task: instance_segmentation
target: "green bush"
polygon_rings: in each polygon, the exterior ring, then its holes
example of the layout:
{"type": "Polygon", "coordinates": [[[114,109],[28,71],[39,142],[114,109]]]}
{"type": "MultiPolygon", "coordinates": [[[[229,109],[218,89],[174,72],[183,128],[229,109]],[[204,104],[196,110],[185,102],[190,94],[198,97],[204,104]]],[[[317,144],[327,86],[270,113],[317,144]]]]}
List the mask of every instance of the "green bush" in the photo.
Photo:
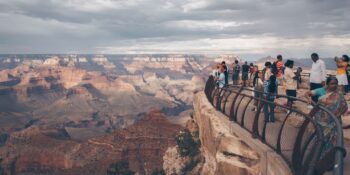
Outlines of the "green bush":
{"type": "Polygon", "coordinates": [[[129,169],[129,163],[127,161],[121,160],[114,164],[110,165],[110,166],[107,171],[107,175],[134,175],[135,173],[129,169]]]}
{"type": "Polygon", "coordinates": [[[190,132],[186,129],[184,130],[179,132],[176,136],[176,142],[178,146],[178,151],[181,157],[189,156],[192,157],[198,154],[199,152],[200,143],[198,140],[194,140],[193,137],[190,132]]]}

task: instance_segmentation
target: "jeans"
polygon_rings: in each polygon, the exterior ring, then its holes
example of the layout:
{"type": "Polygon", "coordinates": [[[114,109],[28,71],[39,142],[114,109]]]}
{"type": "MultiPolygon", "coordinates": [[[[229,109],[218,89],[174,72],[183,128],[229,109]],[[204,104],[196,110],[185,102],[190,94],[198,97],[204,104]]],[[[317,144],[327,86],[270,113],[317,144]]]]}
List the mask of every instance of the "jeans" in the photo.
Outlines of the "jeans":
{"type": "Polygon", "coordinates": [[[275,118],[274,109],[275,108],[274,101],[275,98],[273,97],[267,97],[267,101],[271,103],[269,103],[265,102],[264,107],[265,122],[274,122],[275,118]]]}
{"type": "MultiPolygon", "coordinates": [[[[287,96],[296,97],[297,93],[297,91],[295,90],[288,90],[287,88],[286,93],[287,96]]],[[[288,100],[287,104],[290,106],[293,104],[294,100],[295,99],[288,98],[288,100]]]]}
{"type": "MultiPolygon", "coordinates": [[[[319,88],[323,87],[321,83],[310,83],[310,90],[318,89],[319,88]]],[[[312,101],[316,103],[318,102],[318,100],[319,96],[312,96],[312,101]]]]}

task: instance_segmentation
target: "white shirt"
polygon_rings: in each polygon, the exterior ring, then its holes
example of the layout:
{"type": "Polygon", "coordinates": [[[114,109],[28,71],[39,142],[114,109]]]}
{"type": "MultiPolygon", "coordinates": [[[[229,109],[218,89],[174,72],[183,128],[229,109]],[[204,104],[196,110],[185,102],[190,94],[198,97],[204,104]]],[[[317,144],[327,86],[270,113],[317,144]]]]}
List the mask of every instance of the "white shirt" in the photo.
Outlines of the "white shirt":
{"type": "Polygon", "coordinates": [[[284,79],[286,83],[286,89],[289,90],[296,90],[297,88],[297,81],[294,79],[292,78],[295,77],[295,74],[291,68],[287,67],[285,69],[284,75],[284,79]]]}
{"type": "Polygon", "coordinates": [[[324,61],[323,61],[319,59],[315,62],[313,62],[310,74],[310,83],[317,83],[319,84],[326,80],[326,67],[324,61]]]}
{"type": "Polygon", "coordinates": [[[218,70],[217,69],[213,70],[212,75],[212,76],[217,77],[219,77],[219,73],[220,74],[218,70]]]}

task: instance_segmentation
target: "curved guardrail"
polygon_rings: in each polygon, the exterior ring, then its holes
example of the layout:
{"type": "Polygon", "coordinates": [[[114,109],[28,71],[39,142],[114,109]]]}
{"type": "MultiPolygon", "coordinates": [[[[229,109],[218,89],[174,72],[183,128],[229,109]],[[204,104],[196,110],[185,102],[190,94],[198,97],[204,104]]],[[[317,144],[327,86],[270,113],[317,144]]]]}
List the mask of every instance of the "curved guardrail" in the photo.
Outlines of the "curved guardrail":
{"type": "MultiPolygon", "coordinates": [[[[343,175],[343,162],[346,152],[343,146],[343,135],[341,125],[339,121],[328,109],[321,105],[312,103],[312,109],[307,112],[297,109],[274,103],[267,100],[261,96],[258,98],[253,95],[253,93],[263,93],[247,87],[239,86],[229,86],[222,88],[217,87],[213,76],[210,76],[206,83],[205,89],[205,93],[209,101],[215,108],[223,113],[232,121],[238,124],[243,128],[250,132],[254,138],[257,138],[270,147],[286,161],[294,175],[303,175],[322,174],[328,171],[332,170],[334,175],[343,175]],[[268,123],[264,121],[264,114],[263,109],[265,105],[274,105],[274,111],[276,111],[276,121],[272,123],[268,123]],[[325,115],[329,121],[331,128],[325,128],[320,122],[315,119],[315,115],[320,115],[321,113],[325,115]],[[326,146],[324,143],[332,139],[331,145],[326,146]],[[336,137],[330,138],[331,134],[336,137]]],[[[290,98],[301,105],[309,105],[307,101],[282,95],[277,95],[277,98],[287,99],[290,98]]],[[[268,96],[270,94],[263,94],[268,96]]]]}

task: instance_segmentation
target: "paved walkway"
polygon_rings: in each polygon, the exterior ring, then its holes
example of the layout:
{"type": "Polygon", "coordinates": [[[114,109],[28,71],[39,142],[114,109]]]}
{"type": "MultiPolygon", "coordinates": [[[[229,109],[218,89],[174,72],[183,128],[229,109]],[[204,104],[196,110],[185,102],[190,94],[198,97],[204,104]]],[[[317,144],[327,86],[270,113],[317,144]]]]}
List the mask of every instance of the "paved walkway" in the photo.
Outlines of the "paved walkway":
{"type": "MultiPolygon", "coordinates": [[[[292,147],[293,148],[295,140],[301,124],[303,122],[303,118],[299,116],[295,113],[292,113],[283,129],[281,137],[281,146],[282,154],[291,162],[292,147]]],[[[237,100],[235,104],[235,111],[237,108],[237,123],[240,124],[243,122],[243,126],[250,131],[252,131],[253,126],[253,121],[256,114],[253,110],[255,107],[251,101],[249,104],[250,98],[243,98],[240,96],[237,100]],[[237,107],[240,101],[239,107],[237,107]],[[243,121],[243,115],[245,116],[243,121]]],[[[268,123],[266,127],[266,143],[272,147],[276,147],[277,141],[277,137],[282,125],[282,123],[286,116],[286,110],[276,106],[276,121],[273,123],[268,123]]],[[[343,131],[348,133],[349,138],[345,140],[345,146],[347,150],[348,154],[344,161],[344,175],[350,174],[350,129],[348,129],[343,131]]],[[[231,94],[227,99],[226,107],[222,103],[222,109],[225,108],[225,112],[229,117],[230,113],[230,110],[235,94],[231,94]]],[[[263,128],[264,124],[264,115],[262,110],[259,117],[259,134],[262,135],[263,128]]],[[[309,111],[305,108],[305,104],[296,104],[297,108],[303,108],[302,110],[305,112],[309,111]]],[[[304,138],[307,138],[308,134],[304,134],[304,138]]],[[[252,93],[250,92],[244,92],[246,93],[252,93]]],[[[326,174],[332,174],[331,172],[326,174]]],[[[246,95],[252,95],[248,94],[246,95]]]]}

